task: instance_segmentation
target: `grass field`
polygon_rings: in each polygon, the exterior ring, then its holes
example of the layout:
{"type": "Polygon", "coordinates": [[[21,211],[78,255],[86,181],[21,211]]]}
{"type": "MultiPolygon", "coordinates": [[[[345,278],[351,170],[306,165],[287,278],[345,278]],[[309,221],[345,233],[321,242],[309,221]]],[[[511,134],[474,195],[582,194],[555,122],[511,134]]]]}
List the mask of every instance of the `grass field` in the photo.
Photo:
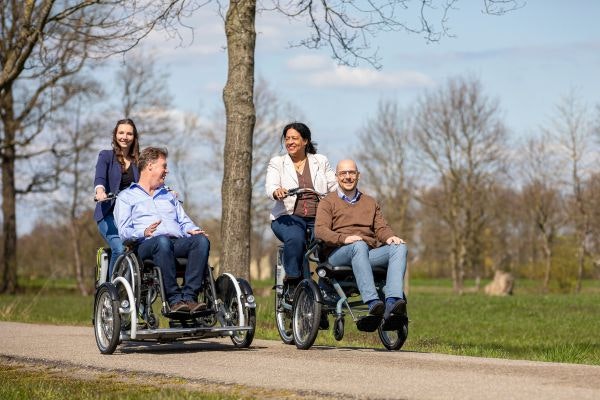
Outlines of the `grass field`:
{"type": "MultiPolygon", "coordinates": [[[[479,293],[469,293],[459,296],[452,293],[450,280],[413,280],[410,285],[409,306],[409,336],[403,350],[461,355],[576,363],[600,365],[600,349],[597,338],[600,327],[600,283],[593,281],[584,282],[584,291],[580,294],[540,294],[536,282],[524,282],[517,287],[515,296],[505,297],[489,297],[479,293]]],[[[27,289],[17,296],[0,295],[0,320],[62,324],[87,325],[91,326],[93,297],[81,297],[75,293],[72,283],[67,281],[26,283],[27,289]]],[[[257,338],[279,340],[274,321],[273,295],[268,289],[272,282],[254,282],[253,286],[257,295],[257,338]]],[[[346,318],[346,333],[341,343],[334,340],[331,330],[320,332],[316,344],[383,348],[376,333],[364,333],[356,330],[351,320],[346,318]]]]}
{"type": "Polygon", "coordinates": [[[125,377],[112,373],[100,373],[89,371],[83,373],[79,370],[74,368],[58,368],[47,365],[21,363],[10,360],[4,360],[0,359],[0,400],[45,399],[49,400],[76,399],[85,400],[92,399],[147,400],[151,399],[172,400],[245,400],[262,398],[262,395],[241,393],[240,388],[231,388],[214,387],[202,384],[193,385],[176,378],[160,377],[155,377],[151,379],[131,373],[125,377]]]}

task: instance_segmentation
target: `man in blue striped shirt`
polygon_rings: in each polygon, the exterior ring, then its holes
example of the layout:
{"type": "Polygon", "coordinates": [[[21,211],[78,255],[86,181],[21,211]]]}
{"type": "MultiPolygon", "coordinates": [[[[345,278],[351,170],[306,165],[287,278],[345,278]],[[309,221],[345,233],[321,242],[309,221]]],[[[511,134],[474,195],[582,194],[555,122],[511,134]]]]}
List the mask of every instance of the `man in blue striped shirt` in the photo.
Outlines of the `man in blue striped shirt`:
{"type": "Polygon", "coordinates": [[[142,260],[152,259],[155,265],[160,267],[167,299],[171,312],[197,312],[206,308],[206,303],[198,303],[198,295],[202,288],[203,279],[208,260],[210,244],[204,231],[192,222],[176,197],[164,184],[167,173],[167,149],[148,147],[141,152],[138,166],[140,173],[139,181],[120,193],[117,199],[114,212],[119,234],[122,240],[134,240],[138,242],[137,252],[142,260]],[[177,283],[175,257],[187,258],[184,287],[180,287],[177,283]]]}

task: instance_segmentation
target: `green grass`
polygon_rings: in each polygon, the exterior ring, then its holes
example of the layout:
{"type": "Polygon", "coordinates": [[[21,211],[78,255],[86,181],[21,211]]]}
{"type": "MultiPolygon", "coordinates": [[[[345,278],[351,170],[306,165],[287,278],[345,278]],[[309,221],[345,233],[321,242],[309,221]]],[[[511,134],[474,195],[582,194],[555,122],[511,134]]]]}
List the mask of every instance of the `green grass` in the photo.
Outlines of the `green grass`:
{"type": "Polygon", "coordinates": [[[475,294],[457,296],[450,294],[423,294],[415,293],[410,300],[410,312],[411,320],[409,340],[406,349],[464,355],[594,364],[600,364],[600,348],[591,344],[596,343],[596,335],[600,328],[600,305],[595,294],[565,295],[546,295],[524,294],[508,297],[491,297],[475,294]]]}
{"type": "MultiPolygon", "coordinates": [[[[452,293],[450,280],[413,280],[410,285],[409,306],[409,337],[403,349],[407,351],[432,352],[461,355],[563,362],[600,365],[600,348],[597,344],[597,335],[600,330],[600,302],[598,296],[600,285],[596,282],[585,282],[582,294],[541,294],[537,282],[517,282],[516,295],[506,297],[491,297],[478,293],[469,293],[459,296],[452,293]]],[[[93,297],[83,297],[68,289],[58,289],[45,285],[32,287],[17,296],[0,295],[0,320],[62,324],[91,325],[93,297]]],[[[268,289],[270,282],[258,282],[254,285],[257,295],[257,338],[279,340],[274,319],[273,295],[268,289]]],[[[336,342],[331,331],[320,331],[316,344],[339,346],[383,348],[376,333],[365,333],[357,331],[349,316],[346,317],[346,334],[341,342],[336,342]]]]}
{"type": "Polygon", "coordinates": [[[0,398],[6,400],[37,399],[57,400],[68,399],[115,399],[146,400],[150,399],[183,400],[219,400],[252,399],[257,397],[242,395],[235,390],[228,390],[227,394],[214,389],[210,391],[190,388],[181,388],[182,384],[174,379],[167,381],[163,378],[147,378],[148,384],[136,382],[129,376],[127,380],[119,380],[115,375],[91,373],[88,378],[78,378],[73,376],[74,371],[69,371],[43,366],[35,366],[11,362],[0,364],[0,398]]]}

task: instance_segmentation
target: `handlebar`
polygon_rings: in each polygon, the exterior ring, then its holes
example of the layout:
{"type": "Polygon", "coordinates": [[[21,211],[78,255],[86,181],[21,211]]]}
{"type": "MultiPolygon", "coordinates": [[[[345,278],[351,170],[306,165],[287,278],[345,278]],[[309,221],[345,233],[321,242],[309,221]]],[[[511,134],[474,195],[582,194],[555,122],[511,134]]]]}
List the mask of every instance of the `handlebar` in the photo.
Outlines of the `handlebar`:
{"type": "Polygon", "coordinates": [[[293,196],[308,193],[317,195],[320,198],[326,196],[326,193],[321,193],[313,189],[309,188],[301,188],[297,187],[297,188],[288,189],[287,196],[293,196]]]}
{"type": "Polygon", "coordinates": [[[106,198],[102,200],[98,200],[95,196],[94,199],[94,201],[97,202],[101,202],[110,201],[116,199],[117,196],[113,193],[108,193],[106,198]]]}

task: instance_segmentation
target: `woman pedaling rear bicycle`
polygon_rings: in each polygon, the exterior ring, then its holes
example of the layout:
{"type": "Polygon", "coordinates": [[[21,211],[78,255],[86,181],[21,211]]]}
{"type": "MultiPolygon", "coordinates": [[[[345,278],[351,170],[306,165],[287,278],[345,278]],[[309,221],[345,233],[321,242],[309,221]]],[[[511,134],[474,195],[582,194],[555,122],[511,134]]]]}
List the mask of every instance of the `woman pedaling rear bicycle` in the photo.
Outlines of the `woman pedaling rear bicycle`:
{"type": "Polygon", "coordinates": [[[285,126],[281,137],[282,145],[285,144],[287,154],[271,158],[267,170],[265,188],[267,196],[275,201],[270,217],[272,221],[271,227],[275,235],[284,245],[283,256],[286,276],[285,281],[286,285],[295,286],[302,278],[302,266],[304,262],[304,253],[307,241],[306,234],[308,229],[311,233],[314,224],[318,202],[314,195],[304,194],[295,197],[288,196],[290,188],[309,188],[321,193],[325,193],[337,190],[337,183],[334,172],[325,156],[316,153],[316,144],[312,142],[310,129],[304,124],[299,122],[294,122],[285,126]]]}

